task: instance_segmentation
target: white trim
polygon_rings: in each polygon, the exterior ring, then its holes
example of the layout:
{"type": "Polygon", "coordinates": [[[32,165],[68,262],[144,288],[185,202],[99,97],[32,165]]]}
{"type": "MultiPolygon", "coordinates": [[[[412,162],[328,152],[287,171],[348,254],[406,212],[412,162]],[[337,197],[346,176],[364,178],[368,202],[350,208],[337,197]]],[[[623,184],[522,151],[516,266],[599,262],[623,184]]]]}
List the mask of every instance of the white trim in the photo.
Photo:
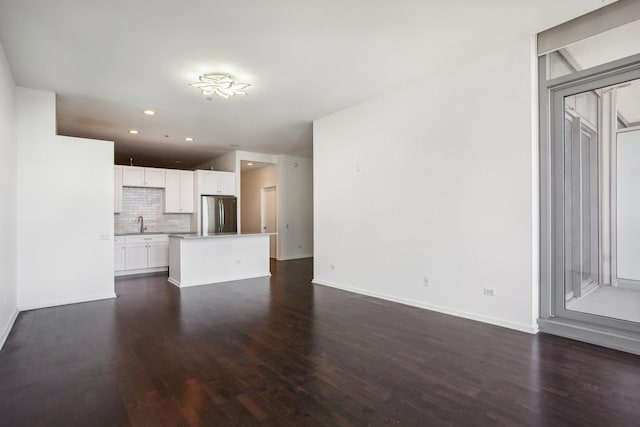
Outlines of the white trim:
{"type": "Polygon", "coordinates": [[[281,261],[285,261],[298,259],[311,258],[313,257],[313,254],[304,254],[302,255],[297,255],[282,257],[277,257],[276,260],[281,261]]]}
{"type": "Polygon", "coordinates": [[[234,281],[266,277],[270,277],[272,273],[268,272],[269,273],[253,274],[231,276],[205,281],[199,281],[187,283],[183,283],[170,277],[168,278],[168,282],[180,288],[213,284],[234,281]]]}
{"type": "Polygon", "coordinates": [[[0,336],[0,349],[1,351],[12,329],[20,311],[16,309],[9,320],[4,330],[0,336]]]}
{"type": "Polygon", "coordinates": [[[503,327],[531,334],[538,334],[538,326],[523,324],[485,316],[459,310],[428,304],[418,301],[399,298],[384,294],[346,286],[334,283],[313,279],[312,282],[314,284],[331,287],[350,292],[368,296],[424,309],[454,316],[468,319],[503,327]]]}
{"type": "Polygon", "coordinates": [[[541,221],[540,188],[541,183],[540,178],[540,142],[539,131],[540,127],[539,108],[539,72],[538,67],[539,63],[535,53],[537,50],[537,37],[533,36],[530,40],[531,57],[531,74],[530,78],[531,88],[531,138],[530,142],[531,156],[531,231],[530,237],[531,239],[531,286],[530,290],[531,304],[530,309],[531,317],[531,321],[537,325],[537,320],[540,316],[540,291],[541,277],[540,270],[541,266],[540,253],[540,241],[541,233],[540,225],[541,221]]]}
{"type": "Polygon", "coordinates": [[[629,279],[618,278],[617,281],[617,287],[625,289],[638,290],[640,290],[640,281],[629,279]]]}
{"type": "Polygon", "coordinates": [[[90,295],[90,296],[75,298],[61,299],[38,303],[22,305],[17,308],[21,311],[24,311],[51,307],[72,304],[88,302],[107,299],[112,299],[117,297],[115,293],[107,293],[109,294],[90,295]]]}
{"type": "Polygon", "coordinates": [[[640,4],[635,0],[602,0],[603,3],[610,2],[606,6],[598,8],[586,14],[569,21],[546,30],[538,34],[538,54],[542,55],[593,36],[621,26],[634,21],[640,18],[640,4]]]}
{"type": "MultiPolygon", "coordinates": [[[[278,202],[279,198],[279,189],[277,185],[268,185],[260,188],[260,231],[264,234],[266,229],[265,222],[265,198],[266,190],[274,189],[272,190],[275,191],[275,221],[276,227],[275,232],[271,233],[276,235],[275,240],[275,257],[279,260],[278,256],[280,247],[280,236],[278,232],[279,227],[279,206],[278,202]]],[[[270,236],[269,245],[269,251],[271,256],[271,238],[270,236]]]]}
{"type": "Polygon", "coordinates": [[[628,127],[616,130],[616,133],[622,133],[632,131],[640,130],[640,126],[630,126],[632,127],[628,127]]]}
{"type": "Polygon", "coordinates": [[[161,272],[168,272],[168,266],[166,267],[160,267],[141,269],[129,270],[115,271],[115,277],[134,275],[141,274],[161,272]]]}

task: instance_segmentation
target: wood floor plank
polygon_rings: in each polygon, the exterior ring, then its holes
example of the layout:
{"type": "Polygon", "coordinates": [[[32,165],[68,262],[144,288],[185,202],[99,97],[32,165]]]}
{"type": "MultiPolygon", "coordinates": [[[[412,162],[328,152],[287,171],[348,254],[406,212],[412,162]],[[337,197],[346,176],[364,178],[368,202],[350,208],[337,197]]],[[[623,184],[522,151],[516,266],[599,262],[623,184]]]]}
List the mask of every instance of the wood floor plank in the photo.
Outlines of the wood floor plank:
{"type": "Polygon", "coordinates": [[[0,424],[15,426],[50,425],[79,426],[290,426],[440,425],[463,426],[511,425],[523,426],[640,425],[640,357],[550,335],[533,335],[311,284],[312,260],[272,262],[272,277],[181,289],[168,284],[166,275],[150,275],[117,279],[117,299],[21,312],[0,356],[0,424]]]}

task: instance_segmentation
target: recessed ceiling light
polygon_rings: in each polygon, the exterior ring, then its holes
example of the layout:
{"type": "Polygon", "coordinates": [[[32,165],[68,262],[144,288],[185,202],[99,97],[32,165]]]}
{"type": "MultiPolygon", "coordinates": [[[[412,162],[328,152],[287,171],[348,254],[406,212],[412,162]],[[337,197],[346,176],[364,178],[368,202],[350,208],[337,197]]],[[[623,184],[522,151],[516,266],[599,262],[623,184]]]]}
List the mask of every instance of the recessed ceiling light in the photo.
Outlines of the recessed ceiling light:
{"type": "Polygon", "coordinates": [[[135,129],[130,129],[129,132],[131,134],[139,134],[139,131],[135,129]]]}
{"type": "Polygon", "coordinates": [[[157,113],[153,110],[151,110],[148,109],[143,111],[143,113],[146,115],[152,116],[156,114],[157,113]]]}
{"type": "Polygon", "coordinates": [[[191,137],[185,137],[185,141],[188,142],[193,142],[193,138],[191,137]]]}
{"type": "Polygon", "coordinates": [[[246,164],[249,166],[253,166],[253,163],[249,162],[246,164]]]}

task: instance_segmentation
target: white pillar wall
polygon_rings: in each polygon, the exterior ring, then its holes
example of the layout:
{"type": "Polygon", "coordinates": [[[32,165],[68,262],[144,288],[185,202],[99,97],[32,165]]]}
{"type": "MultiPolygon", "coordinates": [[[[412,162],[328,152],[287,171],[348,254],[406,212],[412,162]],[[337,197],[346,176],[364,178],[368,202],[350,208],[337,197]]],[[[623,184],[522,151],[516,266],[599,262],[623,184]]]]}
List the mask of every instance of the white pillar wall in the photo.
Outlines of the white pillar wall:
{"type": "Polygon", "coordinates": [[[0,208],[0,271],[2,275],[0,282],[0,349],[1,349],[17,316],[17,260],[16,256],[17,236],[17,142],[15,136],[15,104],[16,86],[2,46],[0,44],[0,197],[2,201],[2,208],[0,208]]]}
{"type": "Polygon", "coordinates": [[[112,142],[57,136],[55,132],[55,94],[31,89],[17,88],[16,128],[18,173],[17,178],[17,244],[18,308],[24,310],[114,297],[114,252],[113,231],[114,151],[112,142]]]}

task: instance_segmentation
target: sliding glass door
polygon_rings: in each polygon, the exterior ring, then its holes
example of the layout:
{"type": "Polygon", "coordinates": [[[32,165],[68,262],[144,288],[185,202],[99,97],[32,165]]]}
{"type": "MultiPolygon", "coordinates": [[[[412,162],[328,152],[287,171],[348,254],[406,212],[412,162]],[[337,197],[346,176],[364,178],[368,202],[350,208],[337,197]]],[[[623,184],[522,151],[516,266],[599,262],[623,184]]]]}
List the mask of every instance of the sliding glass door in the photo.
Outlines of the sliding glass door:
{"type": "Polygon", "coordinates": [[[555,233],[551,262],[553,272],[550,316],[632,331],[640,331],[640,207],[640,96],[640,64],[623,69],[591,75],[587,78],[569,80],[550,89],[550,185],[553,229],[555,233]]]}

